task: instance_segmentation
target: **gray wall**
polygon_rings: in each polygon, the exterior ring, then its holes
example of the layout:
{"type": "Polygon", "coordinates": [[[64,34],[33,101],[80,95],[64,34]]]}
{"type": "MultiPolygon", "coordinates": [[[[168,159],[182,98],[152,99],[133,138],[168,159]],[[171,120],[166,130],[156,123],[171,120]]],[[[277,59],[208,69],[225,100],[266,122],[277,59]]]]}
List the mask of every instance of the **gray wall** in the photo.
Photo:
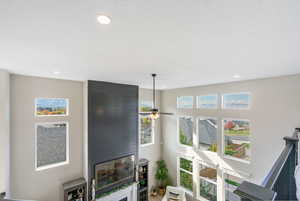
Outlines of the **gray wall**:
{"type": "MultiPolygon", "coordinates": [[[[156,184],[155,176],[156,166],[156,161],[161,159],[161,146],[160,125],[160,119],[157,119],[155,123],[155,132],[154,130],[155,139],[154,137],[155,143],[151,145],[149,145],[143,146],[139,148],[139,157],[141,158],[145,158],[149,160],[149,186],[150,188],[154,185],[156,184]]],[[[152,90],[146,89],[140,89],[139,92],[139,102],[141,103],[142,100],[147,101],[152,101],[152,90]]],[[[157,91],[156,96],[156,103],[159,108],[160,105],[160,91],[157,91]]]]}
{"type": "Polygon", "coordinates": [[[11,196],[14,198],[30,199],[42,201],[57,201],[61,200],[62,193],[61,188],[62,183],[82,176],[83,172],[83,162],[82,158],[83,152],[82,148],[83,116],[83,83],[79,82],[31,77],[16,75],[12,75],[11,78],[11,196]],[[54,121],[69,121],[70,151],[70,164],[41,171],[35,171],[35,123],[40,122],[51,122],[54,121]],[[36,97],[68,98],[70,103],[69,108],[69,117],[42,117],[36,118],[34,115],[34,102],[36,97]]]}
{"type": "MultiPolygon", "coordinates": [[[[274,78],[214,85],[167,90],[162,91],[161,96],[161,106],[164,111],[177,113],[177,115],[185,115],[212,117],[218,118],[218,145],[219,155],[198,153],[200,159],[207,161],[211,163],[220,164],[227,169],[239,170],[251,174],[251,180],[260,184],[282,150],[284,145],[283,136],[292,135],[294,128],[300,126],[300,75],[293,76],[289,76],[274,78]],[[249,119],[251,128],[252,140],[251,146],[252,148],[251,152],[252,158],[250,164],[247,164],[219,157],[221,153],[221,118],[232,118],[249,119]],[[223,110],[219,109],[215,110],[194,109],[176,110],[176,97],[187,95],[195,96],[200,95],[230,93],[233,92],[251,92],[252,101],[250,110],[223,110]]],[[[176,182],[176,159],[179,153],[191,154],[191,151],[178,146],[177,139],[177,116],[162,117],[162,134],[164,143],[162,153],[164,158],[167,162],[171,176],[176,182]]]]}
{"type": "Polygon", "coordinates": [[[8,195],[9,193],[9,174],[10,166],[9,159],[10,161],[9,154],[9,117],[10,119],[9,113],[10,115],[9,106],[9,89],[10,79],[9,81],[10,76],[9,73],[3,70],[0,70],[0,192],[4,192],[6,191],[8,195]]]}

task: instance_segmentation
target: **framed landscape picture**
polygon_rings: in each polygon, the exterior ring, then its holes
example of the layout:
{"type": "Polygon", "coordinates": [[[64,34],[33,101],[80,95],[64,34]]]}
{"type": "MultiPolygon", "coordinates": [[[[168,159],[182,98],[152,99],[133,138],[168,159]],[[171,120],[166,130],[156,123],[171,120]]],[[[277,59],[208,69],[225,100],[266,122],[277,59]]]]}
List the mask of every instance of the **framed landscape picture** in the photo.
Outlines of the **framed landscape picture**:
{"type": "Polygon", "coordinates": [[[240,161],[244,161],[249,162],[251,157],[250,127],[250,123],[249,120],[248,120],[227,119],[223,120],[223,129],[224,151],[224,155],[228,157],[233,159],[237,159],[240,161]]]}
{"type": "Polygon", "coordinates": [[[218,96],[217,94],[213,94],[211,95],[197,96],[197,108],[204,109],[217,109],[218,107],[218,96]]]}
{"type": "Polygon", "coordinates": [[[243,93],[239,93],[223,94],[222,97],[222,108],[225,109],[236,109],[245,110],[250,109],[250,93],[248,92],[241,92],[243,93]]]}
{"type": "Polygon", "coordinates": [[[67,116],[69,111],[68,112],[69,103],[68,99],[60,98],[37,98],[35,101],[35,115],[38,116],[67,116]]]}

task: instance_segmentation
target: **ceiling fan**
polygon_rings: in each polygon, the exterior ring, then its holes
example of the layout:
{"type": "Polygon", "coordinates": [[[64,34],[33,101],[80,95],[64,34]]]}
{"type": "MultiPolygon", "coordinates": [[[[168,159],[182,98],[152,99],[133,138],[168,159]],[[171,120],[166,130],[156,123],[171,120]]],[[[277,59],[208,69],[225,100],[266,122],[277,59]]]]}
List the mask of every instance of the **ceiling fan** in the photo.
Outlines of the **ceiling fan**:
{"type": "Polygon", "coordinates": [[[151,75],[153,79],[153,102],[152,109],[149,110],[149,112],[140,112],[140,115],[150,116],[150,118],[156,120],[154,119],[158,119],[160,115],[173,115],[173,113],[158,112],[160,111],[158,110],[160,109],[156,108],[155,89],[155,79],[157,75],[155,74],[151,74],[151,75]]]}

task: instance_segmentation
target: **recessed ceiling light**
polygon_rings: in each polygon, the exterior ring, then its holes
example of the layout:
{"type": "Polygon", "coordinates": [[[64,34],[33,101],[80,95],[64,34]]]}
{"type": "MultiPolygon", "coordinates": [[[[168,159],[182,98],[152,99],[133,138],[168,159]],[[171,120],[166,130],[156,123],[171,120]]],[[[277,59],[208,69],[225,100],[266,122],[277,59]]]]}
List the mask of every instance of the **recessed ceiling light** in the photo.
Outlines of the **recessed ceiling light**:
{"type": "Polygon", "coordinates": [[[55,71],[54,70],[53,74],[57,75],[61,73],[59,71],[55,71]]]}
{"type": "Polygon", "coordinates": [[[239,74],[235,74],[234,76],[233,74],[233,78],[237,79],[241,77],[239,74]]]}
{"type": "Polygon", "coordinates": [[[98,22],[101,24],[102,24],[106,25],[111,23],[111,19],[107,16],[103,15],[99,15],[97,18],[98,22]]]}

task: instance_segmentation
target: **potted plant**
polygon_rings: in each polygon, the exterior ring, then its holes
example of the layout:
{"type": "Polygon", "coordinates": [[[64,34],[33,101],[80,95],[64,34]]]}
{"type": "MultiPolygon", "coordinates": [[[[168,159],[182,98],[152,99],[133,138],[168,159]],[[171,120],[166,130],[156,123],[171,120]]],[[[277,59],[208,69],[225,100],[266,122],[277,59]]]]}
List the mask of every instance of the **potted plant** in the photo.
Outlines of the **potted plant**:
{"type": "Polygon", "coordinates": [[[167,168],[164,160],[161,160],[157,161],[157,168],[156,172],[155,177],[158,181],[158,191],[159,195],[163,196],[165,193],[166,187],[166,183],[168,179],[168,170],[167,168]]]}

